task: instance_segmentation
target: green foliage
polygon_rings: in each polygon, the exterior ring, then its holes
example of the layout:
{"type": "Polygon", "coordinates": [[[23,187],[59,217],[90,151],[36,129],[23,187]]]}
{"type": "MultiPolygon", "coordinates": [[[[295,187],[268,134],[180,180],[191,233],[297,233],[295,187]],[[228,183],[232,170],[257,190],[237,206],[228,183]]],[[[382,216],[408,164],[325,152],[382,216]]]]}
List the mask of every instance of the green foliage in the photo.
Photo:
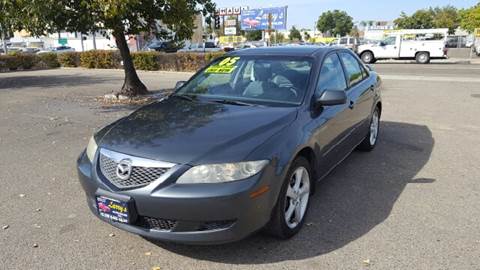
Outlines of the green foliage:
{"type": "Polygon", "coordinates": [[[480,3],[475,6],[468,9],[464,9],[459,12],[460,14],[460,26],[471,33],[477,28],[480,28],[480,3]]]}
{"type": "Polygon", "coordinates": [[[105,69],[120,68],[120,56],[117,51],[105,50],[93,50],[80,53],[80,67],[90,68],[105,69]]]}
{"type": "Polygon", "coordinates": [[[334,11],[329,11],[322,13],[317,22],[316,26],[319,31],[327,35],[335,36],[339,35],[344,36],[349,33],[352,29],[353,25],[353,18],[344,11],[336,10],[332,10],[334,11]]]}
{"type": "Polygon", "coordinates": [[[48,53],[43,53],[38,55],[39,60],[42,65],[47,68],[55,68],[60,67],[60,64],[57,58],[57,54],[52,52],[48,53]]]}
{"type": "Polygon", "coordinates": [[[4,63],[1,65],[6,69],[13,71],[16,70],[21,67],[21,63],[20,58],[15,55],[14,55],[8,54],[10,55],[0,55],[0,62],[4,63]]]}
{"type": "Polygon", "coordinates": [[[78,67],[80,64],[80,53],[76,52],[65,52],[57,55],[57,57],[59,64],[63,67],[78,67]]]}
{"type": "Polygon", "coordinates": [[[275,32],[276,33],[272,34],[272,38],[271,40],[275,41],[277,43],[281,43],[285,42],[285,37],[283,33],[275,32]]]}
{"type": "Polygon", "coordinates": [[[248,41],[258,41],[262,39],[262,31],[260,30],[254,30],[250,31],[245,31],[245,36],[248,41]]]}
{"type": "Polygon", "coordinates": [[[302,39],[302,37],[300,32],[295,26],[291,26],[293,27],[290,29],[289,35],[289,39],[292,41],[301,41],[302,39]]]}
{"type": "Polygon", "coordinates": [[[37,55],[29,53],[22,53],[17,55],[21,64],[22,69],[27,70],[32,68],[38,64],[39,63],[39,59],[37,56],[37,55]]]}
{"type": "Polygon", "coordinates": [[[450,34],[453,34],[455,30],[460,25],[460,19],[458,11],[455,7],[451,6],[447,6],[443,7],[438,7],[426,9],[422,9],[418,10],[410,16],[403,12],[401,12],[400,17],[395,20],[394,21],[398,28],[405,29],[417,29],[440,28],[448,28],[450,34]]]}
{"type": "Polygon", "coordinates": [[[132,58],[135,68],[139,70],[158,70],[159,66],[158,65],[158,60],[157,58],[159,57],[160,53],[156,52],[137,52],[139,53],[134,53],[132,54],[132,58]]]}

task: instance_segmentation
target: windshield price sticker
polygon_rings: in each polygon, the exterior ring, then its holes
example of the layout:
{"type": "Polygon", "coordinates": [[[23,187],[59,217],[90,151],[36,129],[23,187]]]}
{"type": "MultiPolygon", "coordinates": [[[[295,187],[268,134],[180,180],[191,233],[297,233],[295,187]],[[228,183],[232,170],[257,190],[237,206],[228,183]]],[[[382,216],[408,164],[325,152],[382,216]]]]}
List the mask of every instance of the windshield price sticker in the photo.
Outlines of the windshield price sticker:
{"type": "Polygon", "coordinates": [[[236,67],[236,62],[241,58],[239,57],[227,57],[219,63],[215,65],[211,66],[205,70],[205,73],[230,74],[236,67]]]}

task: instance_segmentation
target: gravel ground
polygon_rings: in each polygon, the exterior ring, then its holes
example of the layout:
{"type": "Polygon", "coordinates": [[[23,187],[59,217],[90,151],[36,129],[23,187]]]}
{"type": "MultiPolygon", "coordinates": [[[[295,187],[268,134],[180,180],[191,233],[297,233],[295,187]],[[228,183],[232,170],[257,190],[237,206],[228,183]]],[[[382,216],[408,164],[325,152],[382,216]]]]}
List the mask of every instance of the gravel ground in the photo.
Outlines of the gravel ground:
{"type": "MultiPolygon", "coordinates": [[[[86,145],[89,137],[96,129],[130,112],[134,108],[127,106],[104,107],[94,99],[121,86],[123,73],[117,70],[95,70],[67,69],[5,73],[0,74],[0,220],[0,269],[151,269],[157,267],[163,269],[480,269],[480,100],[480,65],[436,65],[378,64],[377,68],[384,80],[384,109],[378,148],[370,153],[355,152],[317,186],[317,192],[312,201],[306,225],[299,235],[288,241],[279,241],[260,234],[254,235],[240,242],[219,246],[190,246],[153,242],[114,228],[93,217],[87,208],[84,195],[76,176],[75,160],[86,145]]],[[[141,72],[140,76],[151,90],[159,90],[173,87],[176,81],[188,78],[191,74],[162,72],[141,72]]]]}

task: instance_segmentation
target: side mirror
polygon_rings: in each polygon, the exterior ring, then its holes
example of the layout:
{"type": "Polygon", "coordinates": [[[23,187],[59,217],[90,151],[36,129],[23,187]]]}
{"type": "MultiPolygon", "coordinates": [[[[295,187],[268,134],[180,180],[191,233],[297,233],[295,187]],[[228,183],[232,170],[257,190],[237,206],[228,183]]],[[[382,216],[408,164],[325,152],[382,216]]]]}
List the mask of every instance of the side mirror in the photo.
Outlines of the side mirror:
{"type": "Polygon", "coordinates": [[[386,44],[382,41],[380,41],[379,44],[379,46],[384,47],[382,46],[386,46],[386,44]]]}
{"type": "Polygon", "coordinates": [[[328,106],[345,104],[347,100],[347,96],[345,91],[341,90],[325,90],[320,97],[315,100],[316,107],[317,106],[328,106]]]}
{"type": "Polygon", "coordinates": [[[175,86],[175,90],[177,90],[183,86],[186,82],[187,81],[178,81],[175,86]]]}

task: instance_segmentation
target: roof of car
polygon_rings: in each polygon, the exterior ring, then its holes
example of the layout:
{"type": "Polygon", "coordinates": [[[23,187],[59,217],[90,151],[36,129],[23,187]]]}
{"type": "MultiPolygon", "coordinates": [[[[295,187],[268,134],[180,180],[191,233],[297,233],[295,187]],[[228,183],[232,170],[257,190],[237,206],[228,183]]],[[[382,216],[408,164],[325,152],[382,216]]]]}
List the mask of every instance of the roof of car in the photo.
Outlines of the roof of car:
{"type": "Polygon", "coordinates": [[[314,54],[323,53],[333,50],[333,47],[319,46],[314,46],[305,45],[301,46],[287,46],[269,47],[251,48],[234,51],[230,54],[235,55],[272,55],[293,56],[313,56],[314,54]]]}

